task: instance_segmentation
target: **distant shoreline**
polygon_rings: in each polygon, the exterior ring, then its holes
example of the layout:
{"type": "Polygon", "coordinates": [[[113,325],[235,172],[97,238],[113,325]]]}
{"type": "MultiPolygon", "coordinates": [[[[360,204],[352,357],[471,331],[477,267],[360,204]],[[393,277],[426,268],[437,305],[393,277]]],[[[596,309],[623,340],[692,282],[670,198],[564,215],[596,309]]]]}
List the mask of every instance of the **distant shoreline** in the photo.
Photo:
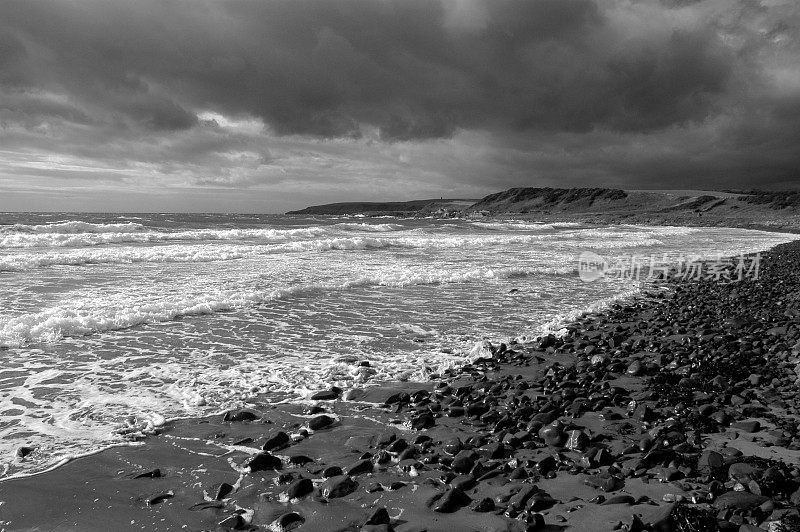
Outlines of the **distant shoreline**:
{"type": "Polygon", "coordinates": [[[290,215],[359,215],[369,217],[386,216],[485,219],[516,219],[549,222],[561,222],[565,221],[604,224],[638,224],[704,227],[732,227],[770,231],[800,232],[800,195],[796,193],[783,194],[763,192],[741,193],[681,190],[671,191],[649,191],[645,190],[516,188],[487,196],[478,201],[470,200],[435,199],[404,202],[348,202],[314,206],[286,213],[290,215]]]}

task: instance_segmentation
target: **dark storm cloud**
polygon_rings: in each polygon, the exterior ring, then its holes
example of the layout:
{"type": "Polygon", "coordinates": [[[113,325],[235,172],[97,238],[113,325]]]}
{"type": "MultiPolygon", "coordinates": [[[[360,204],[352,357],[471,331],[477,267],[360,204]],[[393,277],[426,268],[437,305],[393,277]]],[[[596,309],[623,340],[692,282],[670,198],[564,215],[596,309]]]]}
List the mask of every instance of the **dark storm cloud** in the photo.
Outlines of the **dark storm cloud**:
{"type": "Polygon", "coordinates": [[[195,125],[190,112],[172,97],[177,94],[185,103],[259,115],[279,134],[306,134],[326,137],[359,136],[361,123],[379,127],[383,139],[402,139],[448,137],[459,127],[587,130],[599,125],[626,130],[648,129],[706,117],[712,98],[723,90],[733,61],[707,32],[676,32],[664,42],[632,42],[612,52],[595,46],[593,41],[604,29],[604,17],[591,0],[492,1],[481,5],[483,11],[463,16],[480,18],[461,28],[457,19],[448,26],[447,6],[427,1],[380,2],[373,0],[306,1],[294,0],[203,2],[48,2],[25,0],[4,3],[3,14],[10,36],[2,49],[7,61],[16,62],[17,82],[33,87],[58,85],[76,97],[154,129],[182,129],[195,125]]]}
{"type": "MultiPolygon", "coordinates": [[[[0,4],[0,133],[7,131],[6,145],[55,147],[59,143],[73,155],[128,167],[146,163],[173,175],[182,166],[200,175],[205,165],[233,183],[237,163],[253,170],[241,183],[258,182],[256,173],[286,160],[251,138],[213,131],[197,114],[208,111],[235,118],[258,117],[267,128],[261,141],[288,136],[344,142],[335,161],[354,160],[345,170],[368,163],[392,176],[397,169],[387,167],[382,146],[412,142],[431,144],[419,166],[435,169],[444,184],[457,174],[466,186],[489,187],[522,176],[573,185],[594,184],[599,180],[635,186],[694,179],[715,185],[726,178],[740,185],[757,175],[761,185],[790,181],[800,162],[792,147],[798,142],[799,82],[790,60],[797,51],[797,8],[790,2],[767,6],[755,0],[486,0],[333,0],[195,0],[79,1],[6,0],[0,4]],[[454,145],[436,143],[479,130],[492,148],[493,167],[481,166],[480,176],[459,168],[454,145]]],[[[217,181],[213,176],[194,181],[201,184],[217,181]]]]}

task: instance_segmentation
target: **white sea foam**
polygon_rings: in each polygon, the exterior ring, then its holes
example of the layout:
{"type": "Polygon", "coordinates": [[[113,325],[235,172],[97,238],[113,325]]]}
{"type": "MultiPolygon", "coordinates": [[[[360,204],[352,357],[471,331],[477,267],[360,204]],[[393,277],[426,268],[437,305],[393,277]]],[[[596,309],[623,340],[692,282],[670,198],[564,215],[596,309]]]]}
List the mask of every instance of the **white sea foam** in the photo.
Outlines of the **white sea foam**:
{"type": "Polygon", "coordinates": [[[171,297],[140,304],[125,300],[80,301],[73,307],[60,306],[12,317],[0,323],[0,347],[16,347],[33,342],[54,342],[62,338],[123,329],[147,323],[165,322],[179,317],[205,315],[248,307],[270,301],[295,295],[378,286],[399,288],[409,286],[447,284],[526,277],[532,275],[561,275],[575,273],[575,267],[571,265],[563,267],[539,267],[477,268],[459,272],[439,271],[416,272],[406,271],[390,271],[375,275],[365,275],[339,282],[301,284],[264,291],[231,291],[208,295],[180,298],[171,297]]]}
{"type": "Polygon", "coordinates": [[[117,231],[89,233],[10,233],[0,237],[0,248],[31,247],[76,247],[123,243],[154,243],[176,241],[227,241],[248,240],[265,243],[274,243],[321,236],[332,233],[331,229],[324,227],[310,227],[306,228],[280,229],[200,229],[169,232],[159,231],[121,232],[117,231]]]}
{"type": "Polygon", "coordinates": [[[334,227],[350,230],[368,232],[389,232],[402,230],[406,227],[400,224],[392,224],[384,223],[380,224],[358,223],[339,223],[334,227]]]}

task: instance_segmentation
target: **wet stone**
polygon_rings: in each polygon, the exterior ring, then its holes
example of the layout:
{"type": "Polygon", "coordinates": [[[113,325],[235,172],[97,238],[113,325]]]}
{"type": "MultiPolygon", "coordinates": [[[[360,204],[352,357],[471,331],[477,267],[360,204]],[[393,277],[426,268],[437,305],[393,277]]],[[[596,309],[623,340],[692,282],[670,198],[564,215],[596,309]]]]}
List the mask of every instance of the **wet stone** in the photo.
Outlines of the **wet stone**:
{"type": "Polygon", "coordinates": [[[291,440],[288,434],[284,432],[280,431],[276,433],[269,436],[261,448],[266,451],[271,451],[283,448],[290,444],[291,440]]]}
{"type": "Polygon", "coordinates": [[[323,414],[313,418],[309,421],[308,425],[310,429],[316,431],[324,428],[329,426],[333,424],[335,420],[331,417],[327,415],[323,414]]]}
{"type": "Polygon", "coordinates": [[[451,513],[470,503],[471,499],[460,489],[455,488],[447,491],[440,497],[435,500],[432,506],[433,511],[441,513],[451,513]]]}
{"type": "Polygon", "coordinates": [[[320,491],[323,497],[332,498],[339,498],[348,495],[356,490],[358,485],[353,479],[346,475],[340,475],[342,476],[333,477],[325,481],[320,487],[320,491]]]}
{"type": "Polygon", "coordinates": [[[267,452],[262,452],[249,459],[244,465],[250,469],[250,472],[256,472],[260,471],[281,469],[282,465],[281,459],[267,452]]]}
{"type": "Polygon", "coordinates": [[[286,490],[286,495],[291,499],[298,499],[305,496],[314,491],[314,483],[308,478],[300,478],[291,483],[286,490]]]}

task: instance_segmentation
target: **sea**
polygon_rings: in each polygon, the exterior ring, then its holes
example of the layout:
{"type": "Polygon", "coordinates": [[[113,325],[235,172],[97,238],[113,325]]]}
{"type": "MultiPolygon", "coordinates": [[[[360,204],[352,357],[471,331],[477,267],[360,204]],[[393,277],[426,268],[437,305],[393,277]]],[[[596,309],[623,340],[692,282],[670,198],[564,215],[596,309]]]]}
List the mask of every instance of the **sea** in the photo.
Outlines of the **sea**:
{"type": "Polygon", "coordinates": [[[314,392],[336,386],[345,390],[372,386],[389,381],[427,381],[486,352],[486,342],[525,341],[558,329],[581,314],[636,295],[648,282],[632,275],[604,276],[589,282],[578,267],[581,254],[604,257],[723,257],[758,251],[795,239],[793,235],[741,229],[626,225],[611,226],[507,220],[422,219],[225,214],[110,214],[0,213],[0,478],[32,474],[110,446],[136,444],[173,418],[206,415],[265,398],[275,401],[304,401],[314,392]],[[23,460],[15,454],[21,445],[36,449],[23,460]]]}

